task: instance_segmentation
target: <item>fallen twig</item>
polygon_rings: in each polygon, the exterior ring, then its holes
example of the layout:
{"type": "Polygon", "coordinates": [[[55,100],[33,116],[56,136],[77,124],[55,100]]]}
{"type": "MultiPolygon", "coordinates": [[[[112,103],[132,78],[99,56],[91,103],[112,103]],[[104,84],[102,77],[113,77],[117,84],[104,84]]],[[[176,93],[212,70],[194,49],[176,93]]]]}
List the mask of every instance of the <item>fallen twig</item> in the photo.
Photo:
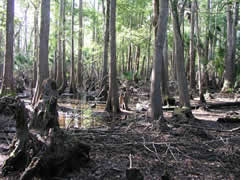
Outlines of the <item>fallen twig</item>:
{"type": "Polygon", "coordinates": [[[151,149],[146,146],[145,142],[145,138],[143,137],[142,136],[143,140],[143,144],[146,149],[151,152],[154,153],[159,161],[161,160],[156,149],[154,145],[153,144],[155,143],[152,143],[153,146],[155,150],[155,152],[151,150],[151,149]]]}

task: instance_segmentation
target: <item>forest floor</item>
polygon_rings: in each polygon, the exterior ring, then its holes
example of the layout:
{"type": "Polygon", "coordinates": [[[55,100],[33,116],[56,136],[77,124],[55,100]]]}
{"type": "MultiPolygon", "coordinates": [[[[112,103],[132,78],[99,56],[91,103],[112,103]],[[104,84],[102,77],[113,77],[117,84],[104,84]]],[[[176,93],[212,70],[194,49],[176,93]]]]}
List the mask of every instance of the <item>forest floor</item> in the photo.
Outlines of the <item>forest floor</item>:
{"type": "MultiPolygon", "coordinates": [[[[126,180],[126,171],[129,167],[129,158],[131,154],[132,166],[139,169],[143,175],[145,180],[178,179],[176,180],[196,179],[227,180],[240,178],[240,121],[221,122],[216,121],[220,118],[228,117],[233,115],[240,119],[240,105],[227,106],[223,106],[223,103],[235,102],[239,101],[240,94],[231,93],[227,94],[219,93],[212,93],[210,98],[207,99],[207,104],[221,104],[219,107],[215,106],[202,108],[198,108],[198,99],[194,98],[191,102],[192,106],[197,107],[192,110],[194,118],[189,119],[184,117],[180,118],[173,115],[173,110],[169,107],[165,107],[164,114],[168,128],[164,132],[157,121],[151,121],[146,110],[148,102],[148,90],[149,86],[143,86],[134,89],[131,96],[130,110],[113,116],[103,110],[104,105],[97,103],[96,109],[86,108],[87,105],[78,103],[78,107],[74,100],[59,99],[60,114],[63,114],[63,109],[68,112],[70,111],[76,114],[80,112],[79,107],[85,108],[85,113],[81,113],[81,127],[75,128],[69,126],[66,130],[69,134],[76,136],[91,147],[90,155],[91,161],[85,167],[63,177],[59,177],[53,178],[59,180],[63,179],[96,180],[126,180]],[[143,104],[144,108],[138,108],[143,104]]],[[[0,117],[1,125],[5,121],[9,131],[0,130],[0,167],[7,156],[7,150],[14,133],[13,122],[12,124],[4,118],[0,117]]]]}

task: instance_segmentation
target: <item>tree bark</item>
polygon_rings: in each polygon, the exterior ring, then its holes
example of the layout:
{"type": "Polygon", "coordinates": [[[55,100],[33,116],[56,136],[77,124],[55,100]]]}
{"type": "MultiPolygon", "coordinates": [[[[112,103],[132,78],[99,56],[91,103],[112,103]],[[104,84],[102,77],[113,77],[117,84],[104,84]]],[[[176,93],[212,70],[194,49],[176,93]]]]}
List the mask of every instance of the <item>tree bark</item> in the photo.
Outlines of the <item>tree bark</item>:
{"type": "MultiPolygon", "coordinates": [[[[234,7],[233,22],[233,38],[232,36],[233,40],[233,50],[232,55],[234,66],[235,67],[236,67],[235,65],[236,61],[236,50],[237,46],[236,48],[237,42],[237,30],[239,18],[239,2],[235,2],[234,7]]],[[[233,86],[235,86],[236,76],[236,68],[235,69],[234,67],[233,71],[233,86]]]]}
{"type": "Polygon", "coordinates": [[[28,16],[27,15],[29,7],[29,3],[28,3],[24,13],[24,29],[25,27],[24,32],[24,52],[27,57],[28,53],[28,47],[27,49],[28,45],[28,40],[27,42],[28,36],[27,38],[28,34],[28,16]]]}
{"type": "Polygon", "coordinates": [[[82,87],[82,56],[83,40],[83,4],[82,0],[79,0],[79,27],[78,44],[78,63],[77,68],[78,66],[77,71],[77,86],[78,88],[82,87]]]}
{"type": "Polygon", "coordinates": [[[228,3],[227,6],[227,40],[226,49],[225,62],[224,79],[224,84],[222,90],[223,91],[227,91],[228,89],[233,87],[234,83],[233,84],[234,76],[234,68],[233,53],[233,19],[232,4],[228,3]]]}
{"type": "Polygon", "coordinates": [[[39,9],[40,1],[36,1],[36,4],[32,2],[32,4],[34,8],[34,56],[35,60],[34,58],[33,71],[33,77],[32,88],[35,88],[36,87],[37,75],[37,66],[39,55],[39,24],[38,20],[39,16],[39,9]]]}
{"type": "Polygon", "coordinates": [[[140,71],[141,78],[145,76],[144,75],[146,71],[144,70],[146,70],[145,66],[146,56],[144,56],[142,61],[141,72],[140,71]]]}
{"type": "MultiPolygon", "coordinates": [[[[10,97],[5,97],[5,102],[11,102],[11,106],[8,107],[8,114],[9,110],[13,111],[16,122],[16,136],[11,143],[9,156],[2,168],[2,175],[7,176],[14,173],[19,173],[19,180],[31,180],[36,178],[41,179],[52,179],[57,176],[63,176],[75,170],[79,170],[80,167],[86,167],[86,165],[90,159],[89,156],[90,147],[87,145],[82,143],[79,139],[68,134],[59,127],[57,116],[57,98],[50,92],[45,92],[43,96],[44,98],[42,102],[45,103],[45,107],[44,112],[35,112],[39,115],[42,114],[44,118],[38,119],[42,122],[40,123],[41,130],[37,129],[32,129],[30,132],[28,128],[27,110],[24,106],[24,103],[18,99],[14,99],[10,97]]],[[[51,80],[44,80],[43,84],[44,90],[51,90],[56,91],[56,83],[51,80]],[[54,86],[52,90],[52,85],[54,86]]],[[[4,104],[0,104],[1,107],[4,107],[4,104]]]]}
{"type": "MultiPolygon", "coordinates": [[[[204,55],[204,51],[201,47],[200,38],[200,31],[199,24],[198,11],[196,11],[196,27],[197,43],[198,60],[198,81],[199,91],[200,103],[204,103],[206,102],[204,97],[203,80],[202,75],[202,71],[201,62],[203,61],[204,55]]],[[[197,0],[195,0],[195,4],[197,8],[197,0]]]]}
{"type": "Polygon", "coordinates": [[[146,76],[145,81],[148,81],[149,80],[150,72],[151,72],[150,69],[150,64],[151,50],[151,42],[152,38],[151,40],[152,36],[152,24],[150,24],[149,29],[148,45],[147,52],[147,65],[146,76]]]}
{"type": "Polygon", "coordinates": [[[174,34],[175,56],[174,58],[176,63],[177,77],[178,83],[179,97],[181,106],[184,106],[190,108],[190,102],[188,88],[187,81],[184,64],[184,46],[180,30],[180,26],[178,14],[177,4],[177,0],[171,0],[171,5],[173,17],[173,26],[174,34]]]}
{"type": "Polygon", "coordinates": [[[150,93],[151,93],[150,97],[151,105],[151,116],[153,120],[163,119],[162,105],[161,86],[160,88],[161,83],[161,79],[163,62],[163,56],[164,58],[163,52],[164,44],[166,36],[168,17],[168,4],[169,4],[168,0],[160,0],[160,5],[159,14],[157,22],[158,29],[157,27],[155,42],[154,57],[152,75],[151,88],[150,93]]]}
{"type": "Polygon", "coordinates": [[[137,45],[136,49],[135,60],[136,64],[134,65],[136,65],[135,70],[135,72],[138,76],[139,70],[140,56],[140,51],[141,53],[140,49],[141,51],[140,46],[141,45],[137,45]]]}
{"type": "Polygon", "coordinates": [[[104,41],[104,52],[103,59],[104,57],[103,66],[102,83],[102,87],[105,86],[107,82],[108,72],[107,65],[108,67],[108,60],[109,44],[109,26],[110,10],[110,0],[106,0],[107,2],[106,13],[105,20],[105,24],[104,41]]]}
{"type": "Polygon", "coordinates": [[[191,4],[191,25],[190,42],[190,85],[191,89],[195,89],[196,88],[195,71],[195,67],[196,51],[194,38],[195,28],[195,13],[196,9],[194,0],[193,0],[191,4]]]}
{"type": "Polygon", "coordinates": [[[132,56],[132,46],[130,42],[128,49],[128,62],[127,71],[130,72],[131,72],[132,56]]]}
{"type": "Polygon", "coordinates": [[[58,67],[57,63],[58,65],[58,60],[56,59],[58,59],[57,55],[58,57],[57,53],[57,49],[55,49],[54,54],[54,79],[56,82],[57,76],[57,68],[58,70],[57,65],[58,67]]]}
{"type": "Polygon", "coordinates": [[[120,112],[119,102],[118,95],[117,75],[117,71],[116,62],[117,61],[116,56],[116,0],[111,0],[111,6],[110,4],[111,9],[110,16],[110,42],[111,50],[110,52],[111,56],[111,60],[109,74],[109,92],[106,107],[106,111],[116,113],[120,112]]]}
{"type": "Polygon", "coordinates": [[[6,44],[5,48],[6,48],[4,63],[3,80],[3,82],[1,88],[1,94],[3,95],[14,91],[13,84],[13,54],[14,36],[14,8],[15,0],[8,0],[7,3],[7,10],[6,29],[6,44]]]}
{"type": "Polygon", "coordinates": [[[72,44],[71,59],[71,69],[70,84],[70,93],[76,93],[75,77],[75,71],[74,64],[75,66],[74,59],[74,12],[75,6],[74,8],[75,2],[75,0],[72,0],[72,22],[71,26],[72,26],[71,28],[72,32],[71,36],[72,36],[71,42],[72,44]]]}
{"type": "Polygon", "coordinates": [[[62,73],[63,69],[63,42],[62,44],[63,40],[63,18],[64,4],[64,0],[62,0],[60,1],[59,18],[59,22],[58,39],[58,61],[57,66],[58,64],[57,78],[56,83],[57,81],[57,87],[60,88],[63,82],[63,71],[62,73]]]}
{"type": "Polygon", "coordinates": [[[65,25],[66,20],[65,9],[66,2],[67,1],[63,0],[63,4],[62,17],[62,82],[60,87],[58,91],[61,95],[65,90],[67,86],[66,71],[67,71],[66,66],[66,34],[65,36],[66,30],[66,23],[65,25]]]}
{"type": "MultiPolygon", "coordinates": [[[[92,80],[92,84],[94,90],[95,88],[95,71],[96,67],[95,56],[95,48],[93,45],[92,52],[92,57],[91,70],[90,79],[92,80]]],[[[96,13],[96,0],[93,0],[93,7],[94,11],[93,20],[92,29],[93,27],[92,32],[92,42],[93,44],[96,43],[96,19],[95,15],[96,17],[95,11],[96,13]]]]}
{"type": "Polygon", "coordinates": [[[165,97],[169,98],[169,83],[168,68],[168,42],[167,35],[166,33],[166,38],[164,43],[163,54],[163,64],[162,69],[163,67],[162,74],[163,72],[162,84],[162,89],[164,99],[165,97]]]}
{"type": "Polygon", "coordinates": [[[48,0],[42,0],[41,5],[41,19],[40,38],[40,49],[39,54],[38,69],[37,84],[35,90],[35,91],[32,102],[33,106],[39,100],[41,92],[41,87],[43,80],[48,78],[49,76],[48,56],[49,37],[49,33],[50,15],[50,1],[48,0]]]}

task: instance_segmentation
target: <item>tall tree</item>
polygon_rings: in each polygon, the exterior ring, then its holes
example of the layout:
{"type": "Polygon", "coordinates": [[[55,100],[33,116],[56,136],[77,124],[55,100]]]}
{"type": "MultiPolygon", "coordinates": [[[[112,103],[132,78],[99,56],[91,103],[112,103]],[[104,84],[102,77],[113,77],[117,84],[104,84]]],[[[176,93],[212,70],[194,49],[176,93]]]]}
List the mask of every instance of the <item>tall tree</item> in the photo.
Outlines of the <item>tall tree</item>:
{"type": "Polygon", "coordinates": [[[117,62],[116,55],[116,0],[111,0],[111,6],[110,4],[111,9],[110,16],[110,41],[111,51],[110,49],[111,58],[109,74],[109,92],[106,107],[106,111],[110,112],[117,113],[120,111],[119,105],[118,92],[117,77],[117,73],[116,60],[117,62]]]}
{"type": "Polygon", "coordinates": [[[72,45],[71,58],[71,68],[70,83],[70,93],[74,93],[76,92],[75,77],[75,70],[74,55],[74,18],[75,0],[72,0],[72,25],[71,23],[72,27],[71,26],[72,33],[71,31],[72,35],[71,33],[72,38],[71,41],[72,45]]]}
{"type": "Polygon", "coordinates": [[[43,80],[48,78],[49,76],[48,56],[49,49],[48,51],[49,43],[49,34],[50,14],[50,1],[48,0],[42,0],[41,3],[41,18],[40,37],[40,45],[39,54],[38,69],[37,82],[34,95],[33,97],[32,104],[35,105],[35,103],[39,100],[41,92],[41,87],[43,80]]]}
{"type": "Polygon", "coordinates": [[[195,67],[196,51],[194,38],[195,28],[195,13],[196,15],[195,11],[196,11],[195,3],[196,5],[195,0],[192,0],[191,7],[191,24],[190,41],[190,87],[193,89],[195,89],[196,85],[195,76],[195,67]]]}
{"type": "Polygon", "coordinates": [[[79,28],[78,45],[78,58],[77,79],[77,86],[78,88],[82,86],[82,56],[83,40],[83,4],[82,0],[79,0],[79,28]]]}
{"type": "Polygon", "coordinates": [[[225,91],[234,86],[234,68],[236,41],[236,27],[238,19],[238,14],[239,4],[237,1],[235,4],[235,12],[234,23],[233,20],[233,5],[230,1],[227,5],[227,39],[225,61],[224,83],[222,90],[223,91],[225,91]]]}
{"type": "MultiPolygon", "coordinates": [[[[235,62],[236,60],[236,50],[237,46],[236,48],[237,44],[237,32],[239,17],[239,3],[237,0],[234,5],[234,9],[233,22],[233,38],[232,36],[233,40],[233,49],[232,56],[234,64],[237,62],[235,62]]],[[[234,72],[233,85],[234,85],[236,78],[236,70],[234,67],[234,72]]]]}
{"type": "MultiPolygon", "coordinates": [[[[3,71],[2,67],[4,66],[2,66],[4,62],[4,49],[3,51],[4,47],[3,49],[5,43],[3,42],[5,42],[4,39],[4,31],[1,27],[0,29],[0,63],[1,67],[0,72],[0,78],[4,77],[3,76],[3,71]]],[[[0,22],[1,22],[3,23],[5,19],[5,13],[2,13],[0,16],[0,22]]],[[[3,9],[5,9],[5,3],[7,2],[3,1],[2,4],[0,2],[0,6],[1,5],[3,9]]]]}
{"type": "Polygon", "coordinates": [[[64,5],[64,0],[62,0],[60,1],[59,18],[59,27],[58,34],[59,32],[58,37],[58,61],[57,66],[58,64],[57,71],[57,76],[56,83],[57,81],[57,86],[59,89],[62,84],[63,80],[63,46],[62,48],[63,44],[63,21],[64,5]]]}
{"type": "Polygon", "coordinates": [[[178,12],[178,1],[176,0],[170,0],[171,2],[171,6],[173,18],[173,22],[174,38],[174,43],[175,49],[174,60],[176,63],[176,68],[178,84],[178,88],[179,92],[180,102],[182,106],[185,106],[190,108],[190,102],[188,88],[187,81],[184,64],[184,45],[180,29],[180,24],[178,12]]]}
{"type": "Polygon", "coordinates": [[[127,71],[130,72],[133,70],[131,69],[132,63],[132,44],[130,43],[128,47],[128,60],[127,71]]]}
{"type": "Polygon", "coordinates": [[[28,40],[27,42],[28,36],[28,16],[27,16],[29,8],[29,4],[27,1],[27,6],[24,13],[24,51],[25,55],[28,55],[28,40]]]}
{"type": "Polygon", "coordinates": [[[154,54],[153,67],[152,73],[151,90],[150,101],[151,99],[151,116],[153,120],[157,120],[163,118],[162,105],[161,86],[160,88],[162,76],[161,78],[162,72],[163,61],[164,53],[163,55],[164,44],[166,37],[167,26],[168,18],[168,7],[169,1],[167,0],[160,0],[159,5],[159,14],[157,18],[157,28],[155,32],[156,33],[155,44],[154,54]]]}
{"type": "Polygon", "coordinates": [[[203,62],[204,56],[204,50],[202,46],[201,45],[200,39],[200,35],[199,18],[198,11],[199,9],[198,2],[199,1],[195,0],[194,1],[196,8],[196,27],[197,43],[198,60],[198,81],[199,91],[200,103],[204,103],[206,102],[204,96],[203,82],[202,71],[201,62],[203,62]]]}
{"type": "MultiPolygon", "coordinates": [[[[92,42],[93,44],[96,43],[96,0],[93,0],[93,8],[94,12],[93,16],[92,29],[92,42]]],[[[95,74],[95,68],[96,64],[95,59],[95,48],[93,45],[92,52],[92,60],[91,69],[90,78],[94,78],[95,74]]],[[[93,87],[95,88],[95,81],[91,82],[93,83],[93,87]]]]}
{"type": "Polygon", "coordinates": [[[107,81],[108,69],[107,70],[108,64],[108,60],[109,44],[109,26],[110,10],[110,0],[106,0],[107,4],[105,16],[105,24],[104,41],[104,48],[103,63],[103,67],[102,82],[102,86],[104,86],[105,85],[107,81]]]}
{"type": "Polygon", "coordinates": [[[162,88],[163,96],[169,98],[169,79],[168,72],[169,74],[168,67],[168,44],[167,33],[166,36],[164,44],[163,52],[163,56],[162,75],[163,76],[162,79],[162,88]]]}
{"type": "Polygon", "coordinates": [[[147,65],[146,74],[145,81],[148,81],[149,79],[150,69],[150,65],[151,51],[151,47],[152,33],[152,23],[150,23],[149,28],[148,42],[147,47],[148,45],[147,50],[147,65]]]}
{"type": "Polygon", "coordinates": [[[37,64],[39,56],[39,19],[38,21],[39,17],[39,9],[40,1],[38,0],[34,1],[31,1],[31,3],[34,8],[34,56],[35,60],[34,58],[33,69],[33,78],[32,87],[35,88],[37,79],[37,64]]]}
{"type": "Polygon", "coordinates": [[[61,40],[62,44],[62,82],[60,87],[58,91],[61,95],[65,90],[67,86],[67,82],[66,73],[67,70],[66,65],[66,16],[65,12],[66,0],[63,0],[62,5],[63,5],[62,14],[62,42],[61,40]]]}
{"type": "Polygon", "coordinates": [[[7,3],[7,8],[6,27],[6,46],[4,63],[3,80],[2,86],[1,89],[1,93],[2,95],[7,93],[10,92],[14,91],[13,84],[13,52],[14,34],[14,9],[15,1],[13,0],[8,0],[7,3]]]}

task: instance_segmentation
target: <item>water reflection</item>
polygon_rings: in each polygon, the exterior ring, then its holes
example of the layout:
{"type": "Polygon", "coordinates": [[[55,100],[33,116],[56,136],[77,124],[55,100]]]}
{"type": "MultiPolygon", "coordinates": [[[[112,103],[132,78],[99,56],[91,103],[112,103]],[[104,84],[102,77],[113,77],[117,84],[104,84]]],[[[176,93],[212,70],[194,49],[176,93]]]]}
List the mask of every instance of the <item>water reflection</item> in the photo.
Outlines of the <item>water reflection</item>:
{"type": "Polygon", "coordinates": [[[58,110],[59,115],[59,119],[58,119],[60,127],[63,128],[94,128],[98,127],[107,126],[105,121],[104,123],[104,120],[106,120],[106,116],[104,116],[104,114],[106,115],[104,111],[105,105],[103,104],[97,104],[95,108],[93,110],[90,106],[85,100],[73,99],[71,99],[67,98],[69,99],[60,100],[60,103],[58,103],[59,107],[59,112],[58,110]]]}

